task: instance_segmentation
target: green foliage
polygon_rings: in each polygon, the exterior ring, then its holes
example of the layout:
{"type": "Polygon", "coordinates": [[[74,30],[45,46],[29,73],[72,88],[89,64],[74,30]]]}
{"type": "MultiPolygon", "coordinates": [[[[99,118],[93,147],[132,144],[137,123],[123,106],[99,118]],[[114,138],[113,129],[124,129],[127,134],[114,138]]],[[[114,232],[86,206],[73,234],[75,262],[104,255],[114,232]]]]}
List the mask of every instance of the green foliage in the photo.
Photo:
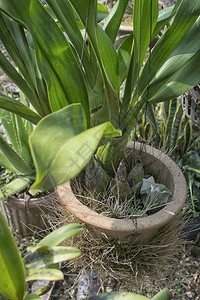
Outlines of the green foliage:
{"type": "Polygon", "coordinates": [[[181,159],[177,160],[177,165],[184,170],[184,174],[186,178],[188,186],[188,196],[185,207],[184,209],[186,213],[188,213],[193,217],[199,217],[200,215],[200,202],[199,198],[200,190],[200,138],[198,137],[193,143],[190,148],[189,150],[181,159]]]}
{"type": "Polygon", "coordinates": [[[174,99],[167,102],[165,102],[159,105],[148,105],[147,109],[146,118],[141,121],[139,127],[139,134],[142,139],[149,142],[155,147],[162,150],[162,151],[175,158],[175,159],[180,158],[185,154],[191,145],[192,139],[192,126],[191,122],[183,113],[182,105],[179,99],[174,99]]]}
{"type": "MultiPolygon", "coordinates": [[[[100,160],[104,167],[112,173],[118,166],[120,161],[124,156],[124,151],[129,136],[134,127],[139,114],[143,113],[148,98],[149,103],[153,104],[174,99],[194,86],[199,83],[200,35],[200,1],[181,0],[172,8],[160,14],[158,10],[158,0],[152,0],[152,8],[150,2],[134,0],[133,13],[134,32],[126,38],[118,50],[114,49],[114,44],[120,24],[128,4],[128,0],[118,0],[109,14],[102,6],[97,5],[97,1],[81,0],[47,0],[48,8],[44,7],[39,0],[0,0],[0,37],[7,50],[19,69],[19,73],[4,56],[0,54],[0,66],[4,71],[19,87],[30,103],[29,107],[7,96],[0,94],[0,108],[12,112],[37,125],[30,139],[30,146],[36,172],[36,180],[32,187],[34,192],[59,184],[77,175],[84,167],[98,147],[100,139],[102,148],[98,151],[100,160]],[[84,127],[72,138],[68,139],[67,133],[66,142],[60,143],[59,137],[53,146],[49,144],[62,127],[60,138],[65,138],[66,131],[75,130],[79,123],[76,110],[77,104],[81,105],[85,119],[84,127]],[[66,113],[67,122],[63,117],[62,122],[68,127],[65,131],[61,124],[55,120],[55,113],[62,114],[64,109],[71,106],[73,113],[74,122],[70,123],[71,118],[66,113]],[[167,23],[168,27],[154,47],[150,57],[148,53],[149,43],[167,23]],[[46,127],[49,145],[41,149],[44,144],[38,137],[43,135],[44,126],[54,122],[54,129],[51,133],[46,127]],[[79,149],[84,145],[84,138],[86,145],[91,144],[91,148],[83,159],[79,153],[79,149]],[[85,42],[79,28],[86,28],[88,43],[88,47],[84,46],[85,42]],[[73,155],[79,163],[75,165],[68,163],[72,157],[72,151],[67,151],[73,148],[73,155]],[[108,14],[103,29],[97,22],[108,14]],[[120,99],[120,85],[125,82],[124,93],[120,99]],[[121,131],[122,136],[118,139],[119,135],[110,124],[121,131]],[[40,155],[48,158],[45,162],[40,159],[40,155]],[[53,159],[53,153],[57,150],[58,155],[53,159]],[[66,167],[70,173],[66,175],[66,167]],[[105,132],[106,138],[102,139],[105,132]],[[45,117],[44,122],[40,120],[45,117]]],[[[174,102],[170,102],[170,112],[166,129],[164,143],[168,141],[170,150],[176,145],[179,134],[179,121],[181,117],[181,108],[177,106],[176,117],[171,124],[172,113],[175,109],[174,102]],[[172,138],[167,138],[173,127],[174,131],[172,138]]],[[[15,161],[19,161],[18,168],[20,172],[26,171],[30,176],[32,169],[27,161],[22,162],[18,157],[17,151],[13,152],[6,143],[2,142],[4,148],[15,161]]],[[[190,135],[190,126],[185,127],[185,149],[190,135]]],[[[149,124],[145,130],[151,131],[149,124]]]]}
{"type": "MultiPolygon", "coordinates": [[[[13,237],[2,215],[0,213],[0,271],[1,275],[0,290],[0,296],[3,295],[5,299],[19,300],[22,299],[38,299],[37,295],[29,294],[25,291],[26,282],[32,280],[44,280],[51,281],[63,279],[63,273],[57,269],[57,263],[75,258],[80,255],[80,251],[76,248],[60,246],[56,245],[68,238],[73,236],[81,231],[82,227],[78,224],[68,224],[54,231],[48,235],[35,246],[29,249],[29,253],[22,259],[16,245],[13,237]]],[[[36,292],[39,296],[40,291],[36,292]]]]}
{"type": "MultiPolygon", "coordinates": [[[[123,300],[121,299],[130,300],[141,300],[150,299],[148,298],[134,293],[120,292],[111,292],[113,293],[104,294],[96,296],[92,296],[88,298],[84,298],[90,300],[96,300],[100,299],[105,300],[123,300]]],[[[168,292],[167,289],[163,289],[163,290],[156,294],[152,299],[153,300],[170,300],[170,297],[168,292]]]]}

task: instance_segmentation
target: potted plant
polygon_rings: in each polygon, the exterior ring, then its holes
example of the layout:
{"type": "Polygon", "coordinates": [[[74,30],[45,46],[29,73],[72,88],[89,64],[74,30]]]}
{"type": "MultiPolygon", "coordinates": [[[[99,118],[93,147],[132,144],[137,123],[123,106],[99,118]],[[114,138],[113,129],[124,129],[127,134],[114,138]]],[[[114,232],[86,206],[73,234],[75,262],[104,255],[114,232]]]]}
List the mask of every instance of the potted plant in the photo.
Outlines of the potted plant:
{"type": "Polygon", "coordinates": [[[29,247],[29,252],[22,258],[12,235],[3,217],[0,212],[0,225],[1,229],[0,236],[0,262],[1,260],[0,268],[2,276],[2,279],[0,283],[0,295],[2,299],[42,299],[38,297],[48,291],[48,281],[63,280],[63,273],[58,268],[58,263],[78,257],[80,253],[79,249],[71,247],[57,246],[59,244],[63,241],[79,233],[83,228],[78,224],[69,224],[57,229],[49,234],[44,238],[35,246],[29,247]],[[26,283],[35,280],[41,280],[46,281],[47,285],[45,288],[37,290],[34,295],[27,290],[26,283]]]}
{"type": "MultiPolygon", "coordinates": [[[[114,174],[124,157],[128,139],[138,120],[145,110],[147,103],[156,103],[173,99],[198,83],[199,67],[199,22],[200,4],[197,0],[191,5],[189,0],[178,1],[168,17],[158,21],[158,1],[134,1],[133,15],[134,33],[128,36],[116,52],[114,44],[120,24],[129,1],[117,1],[114,8],[109,14],[103,29],[97,24],[97,1],[53,1],[47,0],[51,14],[37,0],[17,1],[0,0],[2,28],[9,31],[12,43],[8,43],[8,38],[2,30],[0,34],[5,45],[17,62],[21,64],[23,77],[15,72],[4,58],[0,57],[5,70],[25,93],[38,113],[5,96],[0,94],[0,107],[15,112],[30,121],[38,124],[31,134],[29,141],[32,155],[36,170],[36,180],[29,191],[33,193],[47,189],[52,182],[56,186],[70,180],[79,174],[91,159],[96,150],[97,165],[104,169],[103,174],[114,174]],[[145,59],[148,46],[160,29],[171,20],[170,26],[150,53],[149,57],[145,59]],[[79,28],[80,23],[86,30],[88,38],[87,48],[79,28]],[[13,28],[18,28],[22,36],[23,46],[16,39],[13,28]],[[125,81],[123,97],[120,94],[120,86],[125,81]],[[18,44],[18,52],[12,47],[13,41],[18,44]],[[24,69],[24,65],[30,68],[31,73],[24,69]],[[21,58],[27,59],[27,64],[21,62],[21,58]],[[23,27],[31,34],[24,34],[23,27]],[[33,76],[33,70],[37,70],[37,76],[33,76]],[[27,54],[19,57],[19,53],[27,54]]],[[[136,154],[140,153],[144,164],[148,163],[150,173],[168,171],[164,177],[169,180],[166,184],[173,194],[173,201],[154,215],[139,219],[136,227],[131,220],[110,220],[110,227],[104,230],[114,236],[112,233],[113,225],[117,230],[119,223],[123,223],[120,235],[126,229],[125,235],[139,234],[149,228],[151,232],[148,237],[153,236],[158,227],[170,221],[172,215],[176,215],[184,204],[186,192],[184,177],[171,160],[165,164],[168,157],[151,148],[135,144],[128,145],[128,152],[134,148],[136,154]],[[153,221],[157,216],[162,218],[161,224],[154,226],[153,221]],[[184,183],[179,193],[176,185],[180,181],[184,183]],[[155,160],[159,165],[155,167],[155,160]]],[[[71,212],[76,201],[72,194],[72,206],[68,201],[70,197],[64,195],[64,191],[71,191],[68,183],[58,189],[60,196],[71,212]]],[[[84,216],[89,213],[94,220],[98,217],[83,205],[83,213],[80,212],[81,202],[75,210],[84,216]]],[[[105,220],[93,224],[97,229],[105,220]]]]}
{"type": "Polygon", "coordinates": [[[50,187],[47,193],[44,193],[37,197],[32,197],[28,192],[29,187],[35,178],[35,169],[28,141],[30,133],[33,129],[33,124],[10,112],[1,109],[0,122],[4,126],[6,137],[4,137],[1,133],[0,138],[1,145],[0,150],[0,165],[6,170],[11,170],[11,176],[8,172],[6,180],[2,180],[0,191],[1,208],[8,223],[12,227],[14,231],[24,235],[30,235],[34,232],[43,230],[47,228],[48,215],[52,215],[52,208],[50,204],[55,201],[56,193],[54,192],[55,188],[54,186],[50,187]]]}

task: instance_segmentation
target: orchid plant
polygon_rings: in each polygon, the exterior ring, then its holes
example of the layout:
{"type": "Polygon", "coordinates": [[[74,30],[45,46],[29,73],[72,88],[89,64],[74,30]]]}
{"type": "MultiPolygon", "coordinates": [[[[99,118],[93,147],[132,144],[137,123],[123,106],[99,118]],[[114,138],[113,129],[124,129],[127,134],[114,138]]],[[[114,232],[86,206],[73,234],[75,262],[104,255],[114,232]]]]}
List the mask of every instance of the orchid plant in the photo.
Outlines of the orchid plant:
{"type": "MultiPolygon", "coordinates": [[[[29,138],[30,149],[36,173],[36,179],[31,188],[30,192],[35,193],[63,183],[77,176],[89,162],[94,152],[105,172],[114,173],[125,154],[125,149],[130,133],[135,128],[137,121],[145,111],[146,106],[175,98],[199,83],[200,59],[200,46],[199,42],[200,34],[200,2],[196,0],[192,2],[188,0],[178,0],[176,5],[159,12],[158,0],[135,0],[133,8],[133,33],[128,35],[117,51],[114,46],[120,24],[128,4],[128,0],[118,0],[110,12],[95,0],[46,0],[47,6],[42,5],[39,0],[0,0],[0,37],[7,50],[18,68],[16,70],[1,52],[0,57],[0,66],[9,77],[15,82],[26,97],[28,105],[19,102],[4,94],[0,94],[0,107],[18,115],[36,125],[29,138]],[[151,50],[151,42],[164,27],[164,32],[155,46],[151,50]],[[124,93],[119,92],[123,83],[124,93]],[[103,25],[97,23],[105,18],[103,25]],[[81,34],[83,29],[87,34],[81,34]]],[[[8,146],[1,143],[0,147],[3,154],[6,155],[8,146]]],[[[12,163],[12,156],[8,158],[12,163]]]]}

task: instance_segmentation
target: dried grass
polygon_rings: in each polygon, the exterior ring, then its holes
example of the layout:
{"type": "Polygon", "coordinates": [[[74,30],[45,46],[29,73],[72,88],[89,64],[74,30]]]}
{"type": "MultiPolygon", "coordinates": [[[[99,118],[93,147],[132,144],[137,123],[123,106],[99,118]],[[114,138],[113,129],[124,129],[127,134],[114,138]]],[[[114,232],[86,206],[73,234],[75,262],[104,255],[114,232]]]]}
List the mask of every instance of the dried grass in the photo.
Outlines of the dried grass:
{"type": "MultiPolygon", "coordinates": [[[[184,242],[181,232],[184,226],[183,217],[180,215],[174,218],[174,220],[167,225],[160,228],[152,240],[145,244],[137,244],[137,245],[125,243],[117,239],[111,239],[106,236],[100,238],[94,230],[83,224],[84,229],[82,233],[65,242],[65,245],[77,247],[81,250],[82,255],[78,258],[67,263],[67,267],[70,271],[70,273],[77,274],[77,279],[82,274],[97,271],[99,280],[101,284],[101,291],[104,292],[106,284],[110,281],[116,286],[116,290],[137,291],[138,286],[140,291],[143,285],[147,286],[149,282],[155,282],[163,281],[163,278],[176,269],[178,260],[176,258],[179,253],[184,242]]],[[[54,228],[69,222],[80,222],[79,220],[75,220],[73,216],[69,214],[63,206],[59,202],[56,210],[58,214],[55,220],[51,219],[52,227],[54,228]]]]}

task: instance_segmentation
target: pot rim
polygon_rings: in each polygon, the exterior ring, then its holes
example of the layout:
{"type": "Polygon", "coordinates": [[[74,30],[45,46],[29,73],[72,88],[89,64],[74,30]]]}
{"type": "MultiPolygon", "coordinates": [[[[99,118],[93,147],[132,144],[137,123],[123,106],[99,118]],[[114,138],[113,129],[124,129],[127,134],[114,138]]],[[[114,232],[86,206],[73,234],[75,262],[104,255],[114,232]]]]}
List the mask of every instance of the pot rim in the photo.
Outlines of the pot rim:
{"type": "Polygon", "coordinates": [[[147,230],[152,230],[157,229],[166,224],[170,222],[180,211],[184,205],[186,200],[187,192],[187,186],[185,178],[180,168],[176,165],[174,161],[161,151],[153,147],[137,142],[128,142],[128,147],[134,147],[135,150],[144,152],[153,157],[157,160],[161,161],[172,175],[173,181],[174,189],[171,201],[163,208],[157,212],[149,216],[135,219],[120,219],[112,218],[99,214],[80,202],[73,193],[69,182],[57,187],[58,195],[62,203],[74,216],[83,222],[91,225],[98,229],[106,230],[104,231],[108,232],[113,231],[126,232],[126,235],[145,232],[147,230]]]}

